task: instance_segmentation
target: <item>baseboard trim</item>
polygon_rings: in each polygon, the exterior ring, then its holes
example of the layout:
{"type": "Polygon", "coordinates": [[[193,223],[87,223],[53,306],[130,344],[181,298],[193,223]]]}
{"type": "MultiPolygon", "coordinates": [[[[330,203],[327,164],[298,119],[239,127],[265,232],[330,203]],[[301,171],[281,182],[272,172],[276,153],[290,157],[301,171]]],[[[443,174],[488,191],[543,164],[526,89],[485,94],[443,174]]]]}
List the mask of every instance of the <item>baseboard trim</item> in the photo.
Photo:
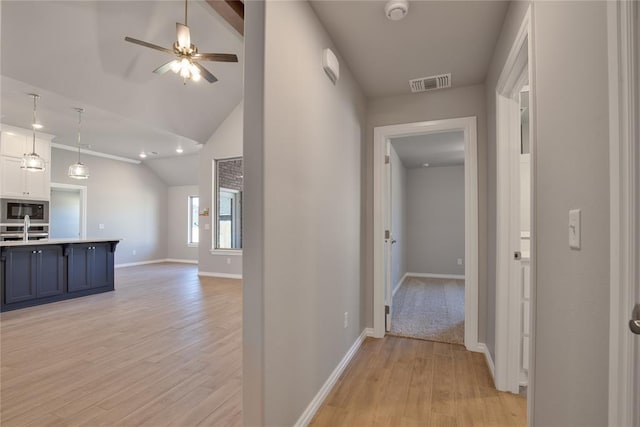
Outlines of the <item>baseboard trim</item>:
{"type": "Polygon", "coordinates": [[[490,371],[491,376],[495,385],[495,365],[489,350],[485,343],[478,343],[474,348],[468,349],[471,351],[479,352],[484,354],[487,365],[490,371]]]}
{"type": "Polygon", "coordinates": [[[192,264],[198,264],[198,261],[196,260],[181,259],[177,259],[169,258],[170,259],[166,259],[165,262],[179,263],[192,264]]]}
{"type": "Polygon", "coordinates": [[[328,395],[332,390],[333,388],[353,357],[357,352],[365,338],[369,336],[373,336],[373,328],[365,328],[347,352],[343,358],[331,374],[294,425],[294,427],[304,427],[308,426],[328,395]]]}
{"type": "Polygon", "coordinates": [[[394,296],[401,286],[402,286],[409,275],[409,273],[405,273],[400,280],[396,285],[393,290],[392,293],[392,297],[394,296]]]}
{"type": "Polygon", "coordinates": [[[199,271],[198,274],[199,276],[210,277],[222,278],[235,279],[242,279],[242,275],[240,274],[219,273],[217,272],[205,272],[199,271]]]}
{"type": "Polygon", "coordinates": [[[115,263],[114,268],[120,268],[136,266],[151,264],[153,264],[162,263],[168,261],[165,259],[157,259],[155,260],[150,260],[137,262],[127,263],[116,264],[115,263]]]}
{"type": "Polygon", "coordinates": [[[433,278],[450,279],[463,280],[465,279],[465,275],[459,275],[443,274],[421,273],[415,273],[409,272],[411,273],[406,273],[406,276],[410,277],[433,278]]]}

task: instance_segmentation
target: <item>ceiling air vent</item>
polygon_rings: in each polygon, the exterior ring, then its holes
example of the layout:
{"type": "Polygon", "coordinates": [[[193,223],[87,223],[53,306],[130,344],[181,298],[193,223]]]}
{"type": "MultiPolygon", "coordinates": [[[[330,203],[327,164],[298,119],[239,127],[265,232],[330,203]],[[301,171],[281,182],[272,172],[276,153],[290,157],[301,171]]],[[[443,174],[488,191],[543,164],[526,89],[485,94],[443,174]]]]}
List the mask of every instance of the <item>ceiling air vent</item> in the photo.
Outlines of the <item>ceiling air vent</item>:
{"type": "Polygon", "coordinates": [[[438,89],[447,88],[451,87],[451,73],[414,79],[410,80],[409,83],[411,90],[411,92],[415,93],[438,89]]]}

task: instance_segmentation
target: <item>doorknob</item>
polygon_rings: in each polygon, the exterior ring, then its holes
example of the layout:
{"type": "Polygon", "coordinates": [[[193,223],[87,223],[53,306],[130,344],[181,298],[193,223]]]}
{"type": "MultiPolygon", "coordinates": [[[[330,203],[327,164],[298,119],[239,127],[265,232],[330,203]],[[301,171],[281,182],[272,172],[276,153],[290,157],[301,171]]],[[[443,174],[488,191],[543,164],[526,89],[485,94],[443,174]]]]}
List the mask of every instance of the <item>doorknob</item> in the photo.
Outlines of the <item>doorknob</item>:
{"type": "Polygon", "coordinates": [[[391,242],[393,244],[395,244],[397,241],[394,239],[392,239],[391,242]]]}
{"type": "Polygon", "coordinates": [[[632,333],[640,335],[640,304],[636,304],[633,310],[632,314],[632,318],[629,322],[629,326],[632,333]]]}

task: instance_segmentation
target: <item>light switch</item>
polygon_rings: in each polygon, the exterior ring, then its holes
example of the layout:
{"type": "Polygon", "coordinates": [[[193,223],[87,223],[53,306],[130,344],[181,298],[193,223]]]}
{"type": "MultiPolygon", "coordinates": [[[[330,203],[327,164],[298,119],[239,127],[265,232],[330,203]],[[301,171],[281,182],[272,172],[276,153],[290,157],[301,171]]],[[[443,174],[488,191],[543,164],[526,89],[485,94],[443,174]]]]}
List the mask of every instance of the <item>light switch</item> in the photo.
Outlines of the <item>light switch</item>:
{"type": "Polygon", "coordinates": [[[569,244],[570,248],[575,249],[581,249],[581,210],[579,209],[569,210],[569,244]]]}
{"type": "Polygon", "coordinates": [[[102,230],[106,227],[105,226],[104,224],[99,224],[99,229],[102,230]]]}

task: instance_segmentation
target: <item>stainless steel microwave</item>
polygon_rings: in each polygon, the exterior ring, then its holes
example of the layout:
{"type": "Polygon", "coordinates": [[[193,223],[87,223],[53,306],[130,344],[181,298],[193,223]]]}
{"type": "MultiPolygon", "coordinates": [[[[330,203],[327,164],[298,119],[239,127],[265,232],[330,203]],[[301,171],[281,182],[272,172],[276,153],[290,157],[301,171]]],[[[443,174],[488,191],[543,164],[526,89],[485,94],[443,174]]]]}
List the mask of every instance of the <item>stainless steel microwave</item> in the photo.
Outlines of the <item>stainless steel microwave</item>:
{"type": "Polygon", "coordinates": [[[49,223],[49,202],[47,201],[21,200],[17,199],[0,199],[0,223],[6,224],[17,223],[22,223],[26,215],[29,216],[31,223],[38,223],[45,224],[49,223]]]}

